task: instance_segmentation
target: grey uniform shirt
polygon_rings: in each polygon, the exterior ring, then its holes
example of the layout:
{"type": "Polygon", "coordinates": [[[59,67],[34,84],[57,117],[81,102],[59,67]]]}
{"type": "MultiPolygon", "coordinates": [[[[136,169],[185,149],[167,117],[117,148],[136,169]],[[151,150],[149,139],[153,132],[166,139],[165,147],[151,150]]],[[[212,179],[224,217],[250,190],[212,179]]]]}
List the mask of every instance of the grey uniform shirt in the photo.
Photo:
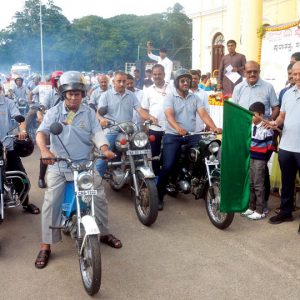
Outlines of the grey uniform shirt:
{"type": "MultiPolygon", "coordinates": [[[[0,140],[2,141],[7,134],[10,129],[12,129],[11,123],[11,119],[18,115],[20,115],[20,113],[13,100],[12,100],[1,95],[0,98],[0,140]]],[[[9,151],[13,150],[13,139],[7,139],[4,143],[4,145],[9,151]]]]}
{"type": "Polygon", "coordinates": [[[255,102],[262,102],[265,106],[265,117],[269,118],[271,115],[271,108],[280,105],[278,100],[273,86],[269,83],[260,79],[253,86],[249,85],[246,80],[240,83],[235,87],[233,91],[232,98],[233,102],[238,104],[243,107],[247,109],[255,102]]]}
{"type": "Polygon", "coordinates": [[[27,100],[29,99],[27,99],[28,93],[28,89],[24,86],[20,86],[22,87],[15,86],[13,89],[13,93],[17,101],[18,100],[21,98],[27,100]]]}
{"type": "Polygon", "coordinates": [[[132,121],[133,117],[133,110],[136,110],[141,107],[141,106],[135,94],[129,90],[125,90],[125,93],[122,95],[115,91],[114,87],[113,89],[109,89],[109,90],[102,94],[99,100],[98,108],[103,107],[107,107],[107,116],[119,123],[124,122],[132,121]]]}
{"type": "Polygon", "coordinates": [[[60,94],[55,90],[57,89],[52,88],[50,92],[44,97],[40,99],[40,103],[47,109],[49,109],[54,106],[57,101],[60,97],[60,94]]]}
{"type": "Polygon", "coordinates": [[[280,149],[293,152],[300,153],[300,90],[298,90],[296,86],[291,88],[284,94],[281,109],[281,111],[285,113],[284,128],[283,126],[282,136],[279,147],[280,149]]]}
{"type": "MultiPolygon", "coordinates": [[[[174,116],[177,123],[188,132],[192,132],[195,131],[196,125],[196,115],[199,108],[205,108],[202,98],[201,100],[196,94],[189,92],[186,98],[182,98],[177,92],[176,89],[169,94],[165,97],[163,105],[165,112],[167,108],[171,108],[174,112],[174,116]]],[[[166,128],[165,132],[171,134],[178,134],[176,130],[167,122],[166,124],[166,128]]]]}
{"type": "MultiPolygon", "coordinates": [[[[49,109],[37,131],[38,132],[43,131],[46,135],[50,135],[50,127],[52,123],[59,122],[63,124],[63,131],[59,136],[70,154],[70,158],[77,161],[85,161],[89,159],[94,146],[92,139],[96,136],[98,137],[98,144],[103,145],[108,143],[103,133],[100,125],[93,110],[85,105],[81,105],[74,117],[71,125],[64,124],[68,115],[64,102],[60,102],[59,104],[49,109]]],[[[59,141],[58,137],[51,134],[50,137],[50,151],[61,157],[68,157],[68,155],[59,141]]],[[[62,161],[50,166],[48,170],[66,172],[71,172],[62,161]]]]}
{"type": "Polygon", "coordinates": [[[90,104],[94,104],[97,108],[98,106],[98,105],[101,94],[105,92],[106,91],[102,90],[99,86],[95,89],[94,89],[90,96],[90,98],[88,102],[90,104]]]}

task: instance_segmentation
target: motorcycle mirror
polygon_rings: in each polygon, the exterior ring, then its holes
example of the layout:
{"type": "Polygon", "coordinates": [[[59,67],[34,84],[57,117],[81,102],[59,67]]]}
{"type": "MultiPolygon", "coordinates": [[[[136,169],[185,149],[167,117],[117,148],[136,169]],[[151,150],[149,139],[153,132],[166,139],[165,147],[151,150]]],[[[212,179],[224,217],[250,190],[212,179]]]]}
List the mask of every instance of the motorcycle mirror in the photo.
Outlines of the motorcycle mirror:
{"type": "Polygon", "coordinates": [[[58,135],[63,131],[63,127],[61,123],[57,122],[56,122],[52,124],[51,124],[50,128],[50,132],[54,135],[58,135]]]}
{"type": "Polygon", "coordinates": [[[20,115],[18,115],[14,117],[15,121],[19,123],[21,123],[25,121],[25,120],[24,116],[20,115]]]}
{"type": "Polygon", "coordinates": [[[99,115],[102,116],[106,115],[108,110],[107,106],[105,107],[100,107],[98,110],[99,115]]]}

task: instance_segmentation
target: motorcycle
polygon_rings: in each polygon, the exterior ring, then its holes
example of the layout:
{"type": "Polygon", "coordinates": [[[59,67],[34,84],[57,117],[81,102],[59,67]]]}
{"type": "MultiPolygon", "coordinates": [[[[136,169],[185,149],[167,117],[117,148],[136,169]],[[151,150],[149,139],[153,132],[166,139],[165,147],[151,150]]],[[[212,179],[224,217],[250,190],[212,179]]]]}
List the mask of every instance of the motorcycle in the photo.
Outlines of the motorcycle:
{"type": "MultiPolygon", "coordinates": [[[[158,195],[156,185],[156,177],[152,169],[151,163],[152,159],[151,150],[149,140],[154,136],[149,136],[142,130],[140,130],[136,124],[132,122],[128,122],[118,123],[111,119],[104,117],[110,122],[108,126],[117,128],[118,135],[116,139],[115,146],[117,153],[117,159],[108,162],[108,168],[104,177],[109,183],[112,189],[117,191],[122,189],[126,184],[130,185],[132,198],[138,218],[143,225],[150,226],[156,221],[158,214],[158,195]]],[[[149,121],[145,121],[144,126],[148,125],[149,121]]]]}
{"type": "Polygon", "coordinates": [[[220,212],[220,160],[219,162],[221,142],[215,133],[209,132],[204,132],[194,133],[192,132],[188,135],[199,135],[199,143],[194,147],[188,147],[184,144],[181,148],[181,153],[176,171],[176,178],[171,179],[166,189],[168,194],[172,196],[176,196],[178,192],[186,194],[192,193],[196,200],[203,198],[205,201],[207,214],[213,225],[220,229],[225,229],[230,226],[234,217],[234,213],[226,213],[220,212]]]}
{"type": "Polygon", "coordinates": [[[29,109],[28,102],[27,100],[23,98],[20,98],[16,100],[16,104],[22,116],[26,117],[26,115],[29,109]]]}
{"type": "MultiPolygon", "coordinates": [[[[5,209],[17,207],[23,204],[29,192],[30,188],[30,183],[29,179],[25,173],[20,171],[6,171],[7,159],[7,155],[6,157],[7,150],[5,146],[5,141],[9,139],[16,139],[16,135],[9,134],[0,141],[0,223],[2,223],[4,219],[5,215],[5,209]],[[16,183],[23,187],[19,193],[15,189],[15,185],[16,183]]],[[[25,120],[23,116],[15,116],[15,121],[20,124],[25,120]]],[[[11,132],[19,126],[17,126],[9,131],[11,132]]]]}
{"type": "MultiPolygon", "coordinates": [[[[95,220],[94,197],[97,193],[97,190],[94,190],[94,185],[93,181],[94,175],[94,161],[92,160],[85,163],[79,163],[69,158],[55,157],[57,158],[47,158],[59,162],[66,162],[71,171],[73,176],[66,178],[67,182],[65,191],[64,200],[62,205],[61,226],[57,227],[51,225],[49,229],[61,229],[64,234],[70,235],[72,239],[75,239],[78,253],[80,270],[82,281],[86,292],[90,295],[94,295],[99,291],[101,284],[102,269],[101,264],[101,256],[99,239],[100,231],[95,220]]],[[[53,123],[50,128],[51,134],[56,135],[66,150],[59,136],[63,129],[61,123],[53,123]]],[[[103,155],[97,158],[104,158],[103,155]]]]}

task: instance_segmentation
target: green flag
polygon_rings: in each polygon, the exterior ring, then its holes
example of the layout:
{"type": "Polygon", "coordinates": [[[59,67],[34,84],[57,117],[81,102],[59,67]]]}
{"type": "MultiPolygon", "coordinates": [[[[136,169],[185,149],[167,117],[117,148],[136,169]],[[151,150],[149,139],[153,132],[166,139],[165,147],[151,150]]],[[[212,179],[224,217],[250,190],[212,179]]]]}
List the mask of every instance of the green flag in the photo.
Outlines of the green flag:
{"type": "Polygon", "coordinates": [[[221,212],[244,212],[248,207],[250,195],[250,155],[251,135],[252,113],[240,106],[228,101],[224,101],[223,124],[222,144],[221,163],[221,193],[220,208],[221,212]]]}

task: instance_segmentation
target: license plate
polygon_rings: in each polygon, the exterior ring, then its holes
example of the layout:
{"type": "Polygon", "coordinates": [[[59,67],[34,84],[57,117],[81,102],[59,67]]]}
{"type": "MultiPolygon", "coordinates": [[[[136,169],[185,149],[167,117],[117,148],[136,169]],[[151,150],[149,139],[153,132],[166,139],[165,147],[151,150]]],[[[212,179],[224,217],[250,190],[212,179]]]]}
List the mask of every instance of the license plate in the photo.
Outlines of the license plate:
{"type": "Polygon", "coordinates": [[[151,150],[150,149],[146,149],[144,150],[127,150],[126,153],[128,155],[140,155],[147,154],[151,154],[151,150]]]}
{"type": "Polygon", "coordinates": [[[0,166],[3,166],[4,165],[4,161],[2,160],[0,160],[0,166]]]}
{"type": "Polygon", "coordinates": [[[79,191],[77,192],[77,196],[93,195],[97,195],[97,190],[82,190],[84,191],[79,191]]]}

